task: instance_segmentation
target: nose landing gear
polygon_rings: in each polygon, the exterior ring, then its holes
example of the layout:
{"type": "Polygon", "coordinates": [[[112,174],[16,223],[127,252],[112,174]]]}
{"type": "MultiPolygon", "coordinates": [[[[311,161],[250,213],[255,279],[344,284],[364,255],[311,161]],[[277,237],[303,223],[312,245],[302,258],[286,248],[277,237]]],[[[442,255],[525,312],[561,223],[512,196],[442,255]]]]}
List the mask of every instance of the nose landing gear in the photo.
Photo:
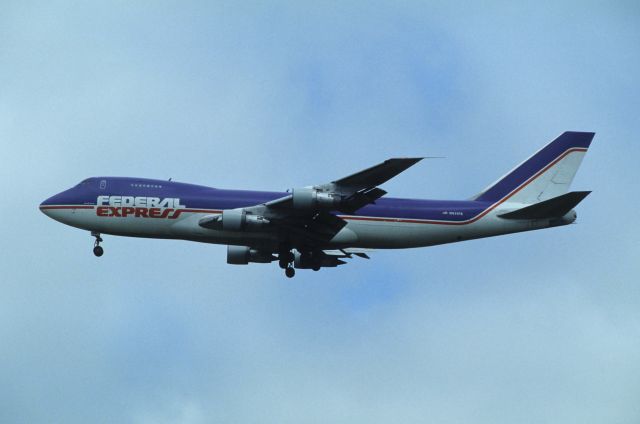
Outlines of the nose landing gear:
{"type": "Polygon", "coordinates": [[[94,232],[92,232],[91,235],[96,238],[94,245],[93,252],[96,257],[101,257],[104,253],[104,249],[100,246],[100,242],[104,240],[100,237],[100,233],[94,232]]]}

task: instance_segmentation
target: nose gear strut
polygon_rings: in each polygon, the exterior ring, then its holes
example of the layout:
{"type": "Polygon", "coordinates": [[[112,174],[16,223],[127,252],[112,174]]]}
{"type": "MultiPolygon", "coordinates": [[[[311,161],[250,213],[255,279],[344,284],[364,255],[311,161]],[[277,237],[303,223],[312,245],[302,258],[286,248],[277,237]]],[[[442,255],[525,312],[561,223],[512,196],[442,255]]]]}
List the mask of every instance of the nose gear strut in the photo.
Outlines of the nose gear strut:
{"type": "Polygon", "coordinates": [[[100,237],[100,233],[96,232],[91,232],[91,236],[95,237],[96,239],[94,245],[93,252],[96,257],[101,257],[104,253],[104,249],[100,246],[100,242],[104,240],[100,237]]]}

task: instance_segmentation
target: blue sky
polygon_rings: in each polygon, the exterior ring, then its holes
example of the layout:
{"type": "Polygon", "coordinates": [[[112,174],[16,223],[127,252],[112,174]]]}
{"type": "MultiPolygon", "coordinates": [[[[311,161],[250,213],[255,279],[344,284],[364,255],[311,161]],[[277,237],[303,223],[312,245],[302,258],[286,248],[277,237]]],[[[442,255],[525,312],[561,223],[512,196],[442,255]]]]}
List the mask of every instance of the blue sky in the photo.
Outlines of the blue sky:
{"type": "Polygon", "coordinates": [[[6,204],[1,221],[0,363],[0,422],[207,423],[211,422],[478,423],[637,423],[640,418],[640,278],[637,211],[638,112],[640,105],[640,9],[635,2],[553,2],[462,4],[447,2],[95,2],[8,2],[0,13],[0,185],[6,204]],[[563,130],[596,131],[596,137],[573,186],[595,192],[580,206],[577,226],[417,250],[374,252],[372,261],[356,260],[341,269],[300,274],[288,281],[275,266],[232,267],[225,264],[225,247],[193,243],[105,237],[105,257],[93,258],[89,234],[53,222],[37,210],[39,202],[91,175],[120,175],[167,178],[227,188],[282,189],[332,180],[393,156],[447,156],[444,160],[424,161],[384,186],[391,194],[404,197],[463,198],[470,197],[563,130]]]}

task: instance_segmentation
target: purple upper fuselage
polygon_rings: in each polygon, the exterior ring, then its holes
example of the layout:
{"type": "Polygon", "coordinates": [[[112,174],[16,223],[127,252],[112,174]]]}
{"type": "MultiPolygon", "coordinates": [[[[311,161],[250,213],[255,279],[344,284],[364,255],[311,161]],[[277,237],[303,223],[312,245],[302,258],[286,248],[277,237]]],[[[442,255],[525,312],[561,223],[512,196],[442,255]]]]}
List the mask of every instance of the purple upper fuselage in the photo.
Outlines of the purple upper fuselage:
{"type": "MultiPolygon", "coordinates": [[[[179,198],[181,203],[188,209],[219,210],[253,206],[286,196],[286,192],[276,192],[220,189],[191,184],[163,180],[123,177],[92,177],[65,191],[51,197],[43,202],[41,206],[64,205],[96,205],[98,196],[137,196],[167,198],[179,198]]],[[[350,216],[457,221],[465,221],[478,215],[490,206],[492,202],[478,201],[453,201],[380,198],[375,204],[367,205],[350,216]]]]}
{"type": "MultiPolygon", "coordinates": [[[[591,132],[577,132],[567,131],[545,146],[499,181],[483,192],[475,200],[461,201],[421,200],[390,198],[383,198],[358,210],[353,216],[444,221],[456,223],[471,220],[481,215],[494,205],[504,201],[563,157],[573,151],[586,151],[595,135],[591,132]]],[[[85,180],[76,186],[46,200],[42,205],[96,205],[98,196],[138,196],[164,198],[179,198],[182,205],[189,209],[210,210],[217,211],[258,205],[287,195],[287,193],[220,189],[184,183],[140,178],[114,177],[96,177],[85,180]]]]}

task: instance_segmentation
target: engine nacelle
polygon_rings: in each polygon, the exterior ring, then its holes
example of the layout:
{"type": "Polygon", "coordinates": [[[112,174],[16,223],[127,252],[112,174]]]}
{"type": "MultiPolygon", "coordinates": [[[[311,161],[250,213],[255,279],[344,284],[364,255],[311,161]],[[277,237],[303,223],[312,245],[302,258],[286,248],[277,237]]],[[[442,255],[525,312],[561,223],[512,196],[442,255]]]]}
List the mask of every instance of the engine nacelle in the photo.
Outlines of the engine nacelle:
{"type": "Polygon", "coordinates": [[[293,208],[299,210],[333,209],[338,207],[342,201],[342,196],[336,193],[324,192],[319,191],[313,188],[300,188],[298,189],[293,189],[292,194],[293,208]]]}
{"type": "Polygon", "coordinates": [[[254,263],[269,263],[277,259],[272,253],[258,250],[245,246],[240,246],[228,245],[227,256],[227,263],[237,265],[246,265],[251,262],[254,263]]]}
{"type": "Polygon", "coordinates": [[[223,210],[221,215],[207,215],[199,220],[199,225],[207,229],[232,231],[259,230],[270,224],[269,220],[263,216],[248,214],[242,209],[235,209],[231,210],[223,210]]]}

